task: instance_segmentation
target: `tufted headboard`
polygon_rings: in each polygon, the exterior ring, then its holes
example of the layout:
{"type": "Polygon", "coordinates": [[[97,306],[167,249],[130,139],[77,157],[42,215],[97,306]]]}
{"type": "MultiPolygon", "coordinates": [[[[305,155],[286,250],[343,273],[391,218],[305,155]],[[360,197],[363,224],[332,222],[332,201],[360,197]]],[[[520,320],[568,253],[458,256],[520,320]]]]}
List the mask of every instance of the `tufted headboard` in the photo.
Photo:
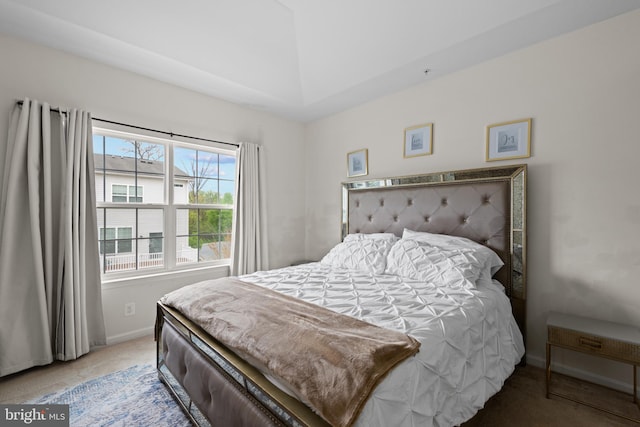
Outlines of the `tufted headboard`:
{"type": "Polygon", "coordinates": [[[494,276],[505,286],[507,294],[511,299],[514,315],[524,336],[525,332],[526,268],[525,246],[526,232],[526,165],[444,172],[413,176],[343,182],[343,205],[342,234],[390,232],[400,236],[405,229],[465,237],[490,247],[501,257],[505,264],[494,276]]]}

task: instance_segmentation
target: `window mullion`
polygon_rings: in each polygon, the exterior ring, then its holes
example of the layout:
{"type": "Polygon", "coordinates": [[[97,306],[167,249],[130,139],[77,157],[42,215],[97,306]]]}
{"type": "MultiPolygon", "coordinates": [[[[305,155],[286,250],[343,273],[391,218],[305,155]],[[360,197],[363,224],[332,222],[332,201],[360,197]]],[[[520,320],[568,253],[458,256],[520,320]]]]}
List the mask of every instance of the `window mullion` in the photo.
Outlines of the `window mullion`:
{"type": "Polygon", "coordinates": [[[167,161],[165,163],[165,181],[166,185],[165,190],[164,219],[165,217],[164,230],[165,235],[164,240],[164,246],[165,250],[164,259],[165,264],[168,269],[173,269],[176,265],[176,255],[177,251],[176,244],[176,210],[174,202],[174,160],[174,144],[167,144],[165,151],[167,161]]]}

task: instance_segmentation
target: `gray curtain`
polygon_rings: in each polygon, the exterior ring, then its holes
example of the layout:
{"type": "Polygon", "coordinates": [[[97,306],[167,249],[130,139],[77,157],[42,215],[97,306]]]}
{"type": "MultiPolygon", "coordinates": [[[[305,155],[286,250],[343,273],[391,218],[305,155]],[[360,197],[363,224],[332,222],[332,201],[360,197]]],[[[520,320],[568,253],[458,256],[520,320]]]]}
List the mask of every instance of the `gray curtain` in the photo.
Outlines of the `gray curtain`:
{"type": "Polygon", "coordinates": [[[0,377],[34,366],[47,364],[55,360],[75,359],[88,352],[92,346],[105,344],[105,334],[100,281],[91,120],[90,113],[73,109],[65,114],[53,111],[48,104],[25,99],[21,107],[17,104],[11,116],[8,139],[3,151],[4,164],[0,180],[0,377]]]}
{"type": "Polygon", "coordinates": [[[264,171],[263,148],[257,144],[247,143],[241,143],[237,151],[237,165],[234,228],[231,275],[249,274],[259,270],[268,269],[266,221],[266,210],[264,194],[264,171]]]}

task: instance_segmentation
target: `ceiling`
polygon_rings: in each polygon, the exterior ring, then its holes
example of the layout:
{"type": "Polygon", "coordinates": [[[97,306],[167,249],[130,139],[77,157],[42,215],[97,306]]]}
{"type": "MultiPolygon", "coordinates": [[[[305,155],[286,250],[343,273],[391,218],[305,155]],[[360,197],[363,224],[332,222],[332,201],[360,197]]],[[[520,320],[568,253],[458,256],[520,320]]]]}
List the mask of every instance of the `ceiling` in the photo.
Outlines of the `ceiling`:
{"type": "Polygon", "coordinates": [[[609,18],[640,7],[640,0],[182,0],[0,0],[0,32],[22,38],[209,95],[304,122],[313,120],[538,42],[609,18]]]}

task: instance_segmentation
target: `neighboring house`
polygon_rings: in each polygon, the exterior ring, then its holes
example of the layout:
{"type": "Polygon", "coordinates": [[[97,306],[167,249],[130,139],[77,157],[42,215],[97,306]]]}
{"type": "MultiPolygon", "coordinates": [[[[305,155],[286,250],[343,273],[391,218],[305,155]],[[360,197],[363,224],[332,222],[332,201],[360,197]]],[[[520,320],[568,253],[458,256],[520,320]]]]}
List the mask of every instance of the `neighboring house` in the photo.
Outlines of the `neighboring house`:
{"type": "MultiPolygon", "coordinates": [[[[163,231],[164,224],[163,213],[160,209],[126,209],[118,208],[108,209],[98,208],[98,230],[100,242],[101,270],[107,272],[135,268],[137,251],[139,267],[150,267],[163,265],[164,248],[163,231]],[[136,238],[133,234],[136,229],[136,215],[138,215],[136,238]]],[[[164,204],[164,162],[153,160],[138,160],[136,169],[135,158],[122,156],[95,154],[94,159],[96,167],[96,201],[109,203],[164,204]]],[[[174,201],[178,204],[189,204],[190,180],[185,172],[175,166],[174,171],[174,201]]],[[[182,239],[185,243],[176,249],[178,262],[190,262],[197,261],[197,250],[189,247],[187,239],[182,239]]],[[[188,235],[189,221],[187,210],[179,209],[176,213],[176,235],[188,235]]]]}

